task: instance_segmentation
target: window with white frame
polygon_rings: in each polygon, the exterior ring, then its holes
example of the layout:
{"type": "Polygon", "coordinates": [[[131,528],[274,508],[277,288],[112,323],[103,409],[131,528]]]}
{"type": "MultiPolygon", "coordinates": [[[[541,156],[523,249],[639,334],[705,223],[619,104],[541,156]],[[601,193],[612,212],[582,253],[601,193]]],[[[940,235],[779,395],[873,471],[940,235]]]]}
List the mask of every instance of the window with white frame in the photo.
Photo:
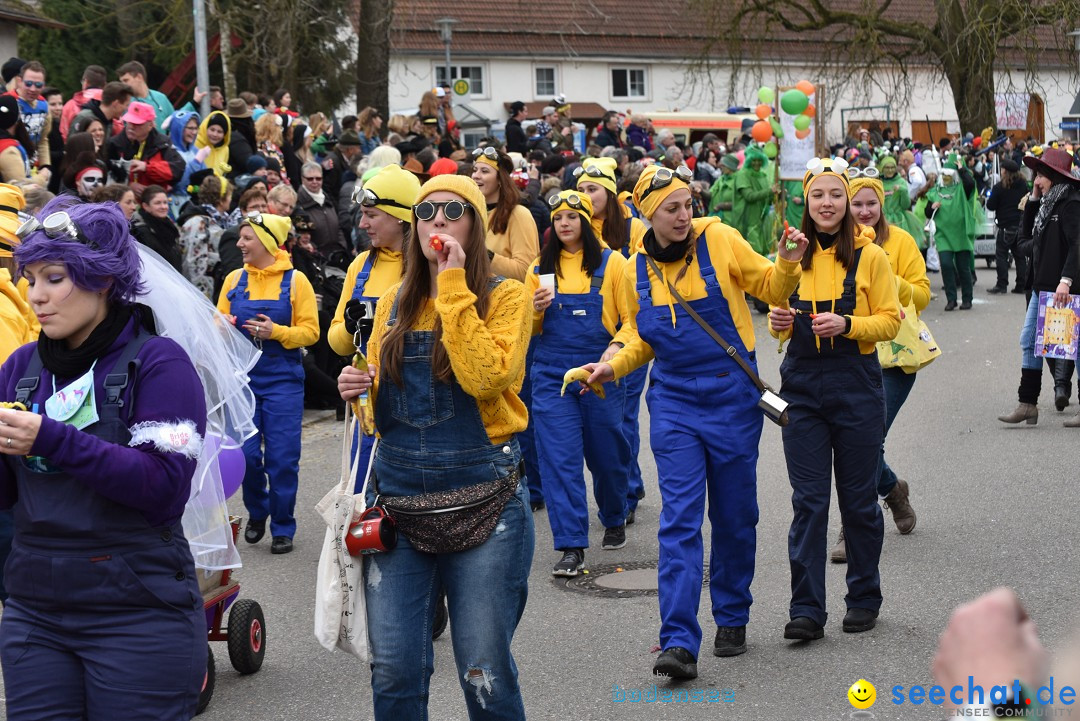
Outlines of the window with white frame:
{"type": "Polygon", "coordinates": [[[611,98],[616,99],[627,99],[631,98],[642,99],[647,97],[646,69],[641,67],[611,67],[611,98]]]}
{"type": "Polygon", "coordinates": [[[534,97],[548,99],[554,97],[556,93],[556,68],[552,66],[536,66],[534,69],[534,97]]]}
{"type": "MultiPolygon", "coordinates": [[[[466,79],[470,84],[469,97],[486,97],[484,66],[480,65],[450,65],[450,82],[452,86],[454,81],[460,78],[466,79]]],[[[446,65],[440,64],[435,66],[435,72],[436,84],[440,84],[446,81],[446,65]]]]}

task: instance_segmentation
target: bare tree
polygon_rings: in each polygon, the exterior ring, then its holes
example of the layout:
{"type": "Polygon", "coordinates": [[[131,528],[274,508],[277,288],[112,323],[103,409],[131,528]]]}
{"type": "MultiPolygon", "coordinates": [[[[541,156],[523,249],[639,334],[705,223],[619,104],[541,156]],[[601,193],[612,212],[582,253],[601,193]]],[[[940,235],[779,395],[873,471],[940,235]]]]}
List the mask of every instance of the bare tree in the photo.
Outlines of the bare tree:
{"type": "Polygon", "coordinates": [[[357,112],[368,105],[379,109],[383,117],[389,117],[389,108],[390,32],[394,9],[394,0],[369,0],[361,3],[358,24],[358,48],[356,86],[357,112]]]}
{"type": "MultiPolygon", "coordinates": [[[[720,3],[709,0],[689,0],[692,12],[705,19],[710,30],[702,55],[694,66],[695,73],[714,72],[722,42],[732,63],[733,79],[746,70],[760,71],[761,61],[774,58],[790,39],[816,38],[820,46],[819,75],[835,85],[854,82],[864,88],[880,87],[899,104],[909,100],[913,85],[911,67],[927,64],[941,74],[951,89],[961,128],[975,133],[996,124],[994,71],[1022,65],[1025,84],[1031,85],[1039,68],[1056,59],[1071,67],[1070,42],[1063,33],[1080,22],[1080,3],[1076,0],[923,0],[912,13],[912,3],[898,0],[742,0],[720,3]]],[[[700,90],[701,81],[691,81],[700,90]]]]}

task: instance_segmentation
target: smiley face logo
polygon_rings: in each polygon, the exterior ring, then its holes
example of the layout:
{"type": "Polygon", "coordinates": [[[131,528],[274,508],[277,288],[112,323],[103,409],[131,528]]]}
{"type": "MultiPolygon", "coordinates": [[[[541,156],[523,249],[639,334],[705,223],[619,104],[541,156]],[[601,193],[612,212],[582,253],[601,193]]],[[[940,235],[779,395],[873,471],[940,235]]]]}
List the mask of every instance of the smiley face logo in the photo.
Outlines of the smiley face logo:
{"type": "Polygon", "coordinates": [[[847,696],[849,701],[854,708],[862,710],[870,708],[876,702],[876,690],[874,686],[864,679],[860,679],[849,688],[847,696]]]}

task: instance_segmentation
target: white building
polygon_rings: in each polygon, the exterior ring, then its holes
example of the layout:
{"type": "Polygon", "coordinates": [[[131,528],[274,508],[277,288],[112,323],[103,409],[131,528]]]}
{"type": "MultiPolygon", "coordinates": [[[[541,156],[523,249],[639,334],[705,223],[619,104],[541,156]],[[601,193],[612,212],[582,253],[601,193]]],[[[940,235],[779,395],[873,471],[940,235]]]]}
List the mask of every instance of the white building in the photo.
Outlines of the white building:
{"type": "MultiPolygon", "coordinates": [[[[469,93],[453,101],[498,123],[507,119],[506,107],[515,100],[527,102],[531,118],[558,93],[572,103],[575,120],[597,121],[604,110],[724,112],[730,105],[755,106],[758,85],[788,86],[803,78],[817,82],[813,71],[821,45],[801,36],[760,49],[760,75],[743,74],[744,81],[732,89],[727,57],[714,57],[711,79],[695,83],[689,72],[704,45],[702,24],[695,21],[684,0],[667,3],[630,3],[617,0],[496,0],[492,3],[452,2],[448,0],[396,0],[391,40],[390,109],[415,108],[422,94],[445,76],[444,46],[435,21],[453,17],[451,77],[469,79],[469,93]]],[[[924,140],[959,130],[952,94],[940,75],[925,67],[911,69],[914,91],[908,103],[900,103],[880,88],[825,88],[825,136],[838,141],[854,125],[866,120],[893,121],[900,135],[924,140]]],[[[1029,88],[1021,68],[1002,66],[996,77],[997,92],[1031,95],[1028,129],[1049,139],[1060,135],[1058,128],[1080,86],[1075,61],[1065,62],[1050,54],[1029,88]]],[[[934,10],[927,0],[895,0],[895,5],[909,15],[934,10]]]]}

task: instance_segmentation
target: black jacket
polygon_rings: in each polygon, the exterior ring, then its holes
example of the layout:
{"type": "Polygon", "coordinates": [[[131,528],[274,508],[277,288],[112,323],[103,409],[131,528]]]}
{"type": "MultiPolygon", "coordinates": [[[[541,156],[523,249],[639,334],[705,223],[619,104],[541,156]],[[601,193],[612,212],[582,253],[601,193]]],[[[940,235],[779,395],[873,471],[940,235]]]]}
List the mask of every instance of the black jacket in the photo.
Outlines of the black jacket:
{"type": "Polygon", "coordinates": [[[512,118],[505,124],[506,148],[506,152],[518,152],[523,154],[527,153],[527,140],[520,121],[512,118]]]}
{"type": "Polygon", "coordinates": [[[179,230],[176,224],[169,218],[158,219],[148,215],[140,208],[133,216],[131,222],[132,235],[142,244],[154,251],[179,272],[182,272],[182,259],[178,242],[179,230]]]}
{"type": "Polygon", "coordinates": [[[620,138],[618,132],[613,133],[604,126],[595,136],[594,141],[600,148],[612,146],[619,148],[623,148],[623,143],[620,138]]]}
{"type": "Polygon", "coordinates": [[[1022,178],[1016,177],[1009,188],[1005,188],[1000,182],[993,187],[986,203],[986,209],[995,211],[995,222],[998,227],[1007,229],[1016,227],[1020,224],[1023,214],[1019,207],[1020,202],[1029,191],[1029,186],[1022,178]]]}
{"type": "Polygon", "coordinates": [[[1072,278],[1075,287],[1080,287],[1080,185],[1073,183],[1071,188],[1052,210],[1040,238],[1033,238],[1033,228],[1035,219],[1042,200],[1029,200],[1025,208],[1021,229],[1021,250],[1029,246],[1032,261],[1029,265],[1026,288],[1034,292],[1055,292],[1062,277],[1072,278]]]}
{"type": "Polygon", "coordinates": [[[312,243],[324,255],[329,257],[334,251],[339,250],[345,251],[349,247],[340,226],[334,202],[337,198],[333,198],[324,192],[324,202],[321,206],[311,196],[305,188],[301,188],[298,194],[297,206],[310,216],[315,226],[311,234],[312,243]]]}
{"type": "Polygon", "coordinates": [[[133,177],[129,177],[128,166],[139,150],[139,145],[130,140],[124,132],[110,138],[105,147],[106,160],[111,178],[120,183],[128,183],[137,182],[145,185],[158,184],[169,190],[182,178],[186,164],[183,158],[171,144],[168,138],[153,128],[147,137],[140,159],[147,163],[147,169],[133,177]]]}

